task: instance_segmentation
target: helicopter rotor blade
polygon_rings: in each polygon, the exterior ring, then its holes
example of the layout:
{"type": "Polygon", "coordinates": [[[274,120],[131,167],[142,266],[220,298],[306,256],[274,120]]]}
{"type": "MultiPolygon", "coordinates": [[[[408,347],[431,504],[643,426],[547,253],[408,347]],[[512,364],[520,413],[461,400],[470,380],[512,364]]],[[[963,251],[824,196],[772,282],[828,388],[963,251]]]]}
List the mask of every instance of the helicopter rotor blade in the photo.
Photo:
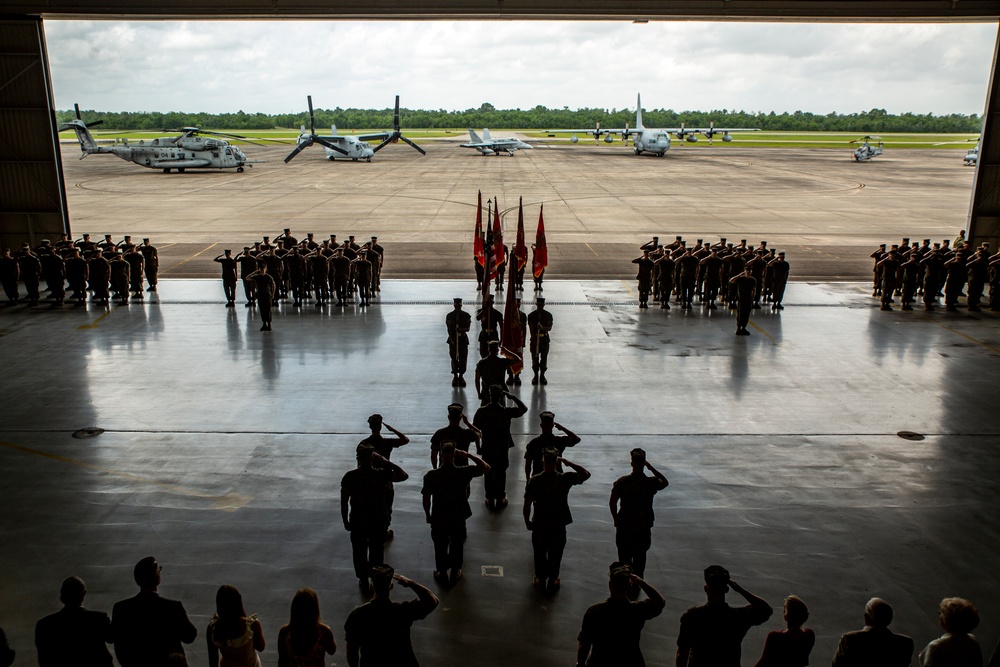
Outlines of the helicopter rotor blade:
{"type": "Polygon", "coordinates": [[[396,95],[395,98],[394,126],[394,131],[398,134],[400,131],[400,114],[399,99],[399,95],[396,95]]]}
{"type": "Polygon", "coordinates": [[[88,123],[85,123],[85,126],[88,128],[103,124],[104,120],[99,120],[88,123]]]}
{"type": "Polygon", "coordinates": [[[311,95],[307,96],[310,121],[310,131],[311,135],[315,136],[315,123],[314,110],[312,102],[311,95]]]}
{"type": "Polygon", "coordinates": [[[80,112],[79,105],[76,103],[74,103],[74,107],[77,121],[78,120],[82,120],[80,112]]]}
{"type": "Polygon", "coordinates": [[[384,140],[378,145],[372,150],[377,153],[381,149],[388,144],[393,142],[394,136],[392,134],[384,140]]]}
{"type": "Polygon", "coordinates": [[[401,140],[422,154],[426,156],[426,151],[410,140],[400,134],[399,139],[401,140]]]}
{"type": "Polygon", "coordinates": [[[349,155],[348,151],[347,151],[332,143],[327,141],[319,136],[314,136],[310,139],[328,148],[344,155],[349,155]]]}

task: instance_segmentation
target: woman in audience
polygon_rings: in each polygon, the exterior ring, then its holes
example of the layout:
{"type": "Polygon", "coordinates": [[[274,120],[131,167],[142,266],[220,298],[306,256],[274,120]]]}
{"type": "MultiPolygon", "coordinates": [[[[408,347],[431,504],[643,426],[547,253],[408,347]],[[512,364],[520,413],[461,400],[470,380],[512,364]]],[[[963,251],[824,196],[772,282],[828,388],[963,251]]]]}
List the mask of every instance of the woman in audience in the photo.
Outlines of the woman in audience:
{"type": "Polygon", "coordinates": [[[326,667],[325,655],[333,655],[337,648],[332,631],[329,626],[321,622],[319,604],[317,594],[311,588],[304,588],[297,591],[291,603],[290,620],[288,624],[281,627],[278,636],[279,667],[326,667]]]}
{"type": "Polygon", "coordinates": [[[234,586],[224,585],[219,588],[216,598],[217,611],[209,623],[206,634],[210,667],[262,667],[257,653],[265,649],[265,641],[261,625],[255,615],[247,616],[240,593],[234,586]]]}

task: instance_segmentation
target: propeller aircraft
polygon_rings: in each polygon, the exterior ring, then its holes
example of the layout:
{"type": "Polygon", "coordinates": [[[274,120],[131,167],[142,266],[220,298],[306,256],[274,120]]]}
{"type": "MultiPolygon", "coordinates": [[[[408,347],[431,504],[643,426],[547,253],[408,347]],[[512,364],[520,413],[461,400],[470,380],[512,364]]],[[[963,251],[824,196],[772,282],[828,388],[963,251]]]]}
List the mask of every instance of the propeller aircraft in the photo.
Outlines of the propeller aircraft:
{"type": "Polygon", "coordinates": [[[861,144],[852,153],[854,162],[867,162],[878,156],[883,154],[884,145],[880,137],[872,135],[867,135],[860,139],[851,141],[852,144],[861,144]],[[873,146],[871,141],[878,141],[877,145],[873,146]]]}
{"type": "Polygon", "coordinates": [[[605,143],[613,143],[613,135],[620,135],[626,144],[631,136],[635,154],[649,153],[662,157],[671,146],[671,134],[679,139],[691,143],[698,142],[698,133],[708,138],[710,145],[716,134],[722,134],[721,139],[727,143],[732,141],[731,132],[744,132],[759,131],[759,128],[716,128],[713,120],[708,128],[687,128],[683,122],[679,128],[645,128],[642,121],[641,95],[637,95],[637,106],[635,128],[630,129],[626,123],[626,128],[612,129],[602,129],[598,123],[595,129],[569,129],[545,130],[549,133],[572,133],[571,142],[577,143],[577,134],[593,135],[598,142],[603,135],[605,143]]]}
{"type": "Polygon", "coordinates": [[[283,160],[286,164],[303,150],[316,143],[323,146],[328,160],[332,161],[338,158],[345,158],[354,161],[361,159],[370,162],[374,154],[390,143],[405,142],[423,155],[427,152],[403,135],[400,128],[399,95],[395,99],[395,106],[393,130],[350,136],[338,135],[336,126],[331,126],[332,134],[328,136],[318,136],[315,131],[315,117],[310,94],[307,98],[310,120],[310,131],[307,135],[305,125],[301,129],[301,133],[297,140],[297,147],[283,160]],[[372,148],[368,141],[380,140],[379,144],[372,148]]]}
{"type": "Polygon", "coordinates": [[[88,129],[104,122],[99,120],[86,123],[82,120],[78,104],[74,104],[76,118],[59,126],[60,131],[72,129],[76,134],[82,150],[81,159],[92,154],[112,154],[124,160],[149,168],[162,169],[165,174],[175,169],[181,174],[187,169],[234,169],[238,172],[244,172],[244,165],[253,166],[241,149],[222,139],[213,138],[206,135],[246,139],[242,136],[187,127],[176,130],[163,130],[167,132],[180,132],[180,136],[156,138],[148,142],[142,140],[132,144],[126,139],[113,146],[99,146],[88,129]]]}

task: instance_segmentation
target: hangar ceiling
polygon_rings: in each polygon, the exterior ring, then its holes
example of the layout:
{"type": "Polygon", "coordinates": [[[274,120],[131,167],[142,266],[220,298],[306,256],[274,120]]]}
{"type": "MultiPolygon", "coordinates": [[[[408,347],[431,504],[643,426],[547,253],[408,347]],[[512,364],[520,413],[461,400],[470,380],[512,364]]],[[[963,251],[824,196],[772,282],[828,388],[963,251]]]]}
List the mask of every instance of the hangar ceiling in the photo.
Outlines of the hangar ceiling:
{"type": "Polygon", "coordinates": [[[1000,19],[1000,4],[995,0],[358,0],[176,0],[170,1],[110,0],[6,0],[4,12],[50,18],[72,19],[89,18],[118,19],[400,19],[412,20],[473,19],[485,20],[552,19],[575,20],[774,20],[835,22],[860,21],[995,21],[1000,19]]]}

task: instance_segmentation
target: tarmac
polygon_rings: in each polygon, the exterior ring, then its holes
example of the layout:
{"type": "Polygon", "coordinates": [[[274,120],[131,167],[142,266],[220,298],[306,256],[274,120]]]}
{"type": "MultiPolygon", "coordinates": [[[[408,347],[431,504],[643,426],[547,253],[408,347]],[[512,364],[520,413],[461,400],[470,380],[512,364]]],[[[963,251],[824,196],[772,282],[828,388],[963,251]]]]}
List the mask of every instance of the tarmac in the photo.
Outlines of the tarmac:
{"type": "Polygon", "coordinates": [[[966,226],[974,170],[963,165],[964,150],[892,150],[868,163],[853,163],[849,143],[842,150],[749,148],[739,144],[675,144],[664,157],[636,156],[622,144],[542,144],[513,156],[486,156],[445,141],[425,143],[426,157],[403,144],[387,145],[371,162],[327,161],[317,145],[283,165],[290,146],[245,147],[250,158],[260,161],[242,173],[211,171],[163,174],[108,155],[93,155],[82,161],[73,145],[61,146],[73,235],[150,237],[161,253],[161,277],[216,278],[220,270],[211,260],[228,247],[235,253],[266,235],[275,238],[287,227],[301,240],[310,231],[320,240],[335,232],[341,242],[352,234],[362,243],[375,234],[387,251],[386,278],[460,279],[473,277],[472,244],[478,190],[486,199],[497,197],[506,242],[513,244],[519,199],[523,198],[526,242],[532,244],[542,211],[550,256],[550,279],[628,279],[636,275],[630,262],[655,234],[668,243],[680,234],[692,244],[698,237],[713,243],[722,237],[756,246],[761,239],[788,253],[792,280],[821,281],[865,280],[871,276],[870,253],[881,243],[898,243],[902,237],[952,239],[966,226]]]}
{"type": "MultiPolygon", "coordinates": [[[[637,310],[632,284],[624,281],[546,281],[544,293],[555,319],[548,385],[515,387],[530,412],[515,424],[506,511],[491,515],[482,504],[482,484],[473,482],[464,579],[452,590],[432,582],[433,550],[420,505],[420,479],[429,466],[429,436],[446,423],[446,406],[455,400],[475,411],[475,390],[451,388],[444,321],[455,295],[476,301],[474,282],[385,280],[381,295],[368,309],[280,305],[271,333],[262,333],[254,309],[225,307],[221,285],[215,280],[165,280],[145,303],[1,309],[0,362],[5,371],[0,397],[0,491],[7,507],[0,520],[0,622],[19,655],[17,665],[35,664],[31,630],[36,620],[58,608],[58,584],[72,573],[87,581],[87,607],[109,611],[116,600],[133,595],[132,565],[152,553],[163,566],[162,595],[181,600],[202,634],[213,612],[216,587],[227,582],[241,589],[249,613],[259,613],[268,643],[263,665],[277,665],[275,638],[296,588],[312,586],[341,646],[333,664],[344,665],[343,620],[362,598],[351,567],[349,538],[340,521],[339,479],[354,465],[354,445],[367,434],[366,417],[375,411],[413,440],[393,457],[411,476],[396,486],[392,540],[385,557],[399,572],[429,585],[442,599],[440,608],[413,628],[416,652],[423,665],[572,665],[582,613],[606,596],[607,565],[616,558],[608,498],[612,481],[628,472],[628,450],[640,445],[671,483],[655,500],[657,520],[645,578],[667,597],[665,612],[645,625],[643,648],[648,665],[671,665],[682,611],[703,601],[701,572],[710,563],[724,564],[740,584],[771,602],[776,614],[744,641],[744,665],[756,660],[768,630],[781,628],[781,600],[794,592],[808,603],[817,637],[813,665],[830,659],[840,633],[861,627],[864,602],[877,594],[895,606],[894,629],[912,636],[919,648],[940,634],[935,609],[940,598],[956,595],[974,600],[984,617],[978,635],[987,655],[1000,635],[1000,577],[993,566],[1000,537],[996,475],[1000,455],[994,381],[1000,369],[1000,314],[880,312],[864,283],[793,283],[782,311],[756,310],[748,337],[736,337],[730,311],[637,310]],[[591,470],[593,478],[569,494],[573,513],[558,594],[543,597],[533,590],[530,538],[521,518],[524,444],[536,433],[543,409],[583,438],[566,456],[591,470]]],[[[187,649],[191,664],[205,664],[202,637],[187,649]]],[[[395,600],[412,595],[397,586],[395,600]]]]}

